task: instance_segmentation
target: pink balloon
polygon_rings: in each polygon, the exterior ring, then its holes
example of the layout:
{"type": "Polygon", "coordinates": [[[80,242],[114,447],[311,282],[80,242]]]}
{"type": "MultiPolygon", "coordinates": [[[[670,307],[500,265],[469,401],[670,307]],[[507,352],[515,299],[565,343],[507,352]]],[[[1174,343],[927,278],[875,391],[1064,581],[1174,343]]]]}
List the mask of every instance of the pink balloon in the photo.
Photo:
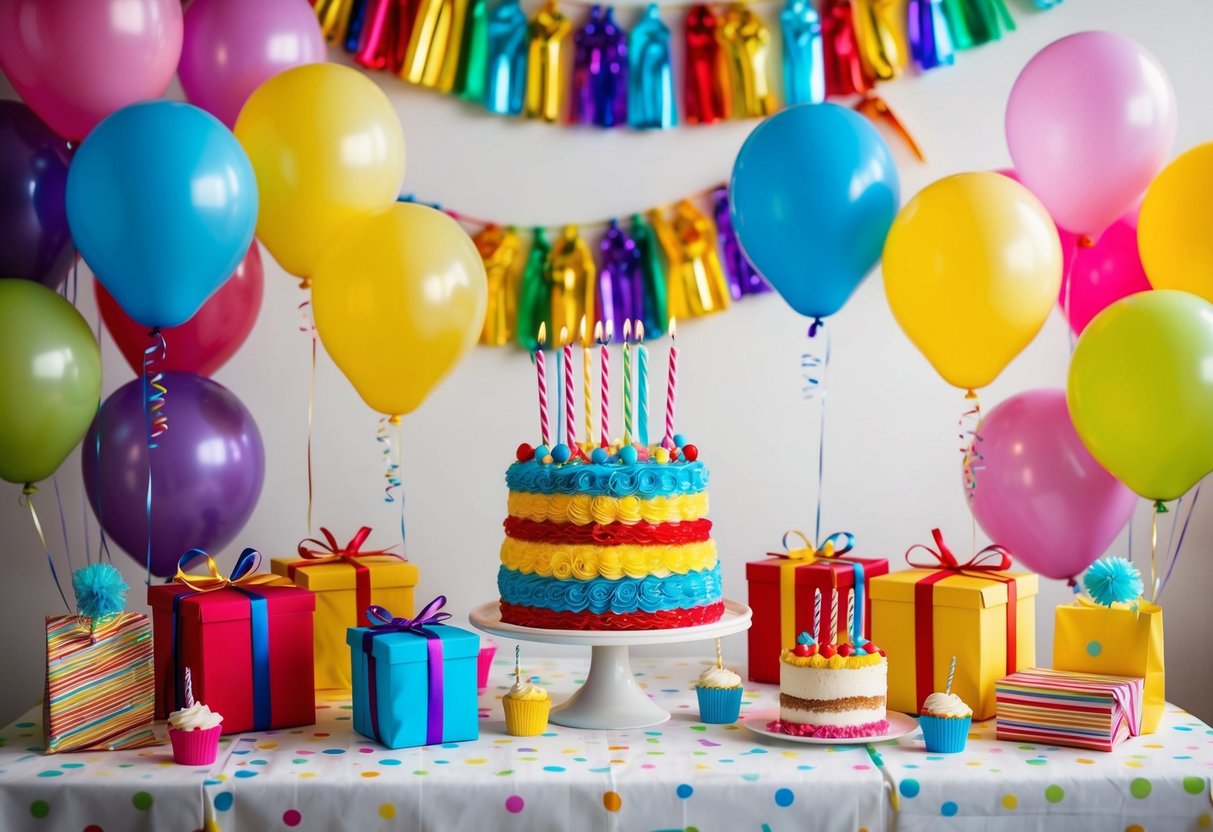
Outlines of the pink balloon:
{"type": "Polygon", "coordinates": [[[1128,210],[1168,159],[1177,130],[1176,102],[1171,82],[1154,56],[1130,39],[1114,33],[1093,31],[1066,36],[1044,48],[1023,68],[1010,94],[1005,121],[1007,140],[1014,165],[1024,183],[1037,195],[1059,225],[1080,234],[1097,235],[1128,210]]]}
{"type": "Polygon", "coordinates": [[[1065,261],[1063,282],[1059,295],[1059,303],[1068,313],[1068,319],[1074,334],[1079,334],[1096,315],[1112,303],[1131,294],[1152,290],[1145,273],[1137,246],[1137,210],[1116,220],[1090,247],[1080,245],[1078,236],[1059,228],[1065,261]]]}
{"type": "Polygon", "coordinates": [[[190,102],[210,112],[231,128],[248,96],[267,79],[283,71],[301,65],[326,61],[325,44],[315,12],[306,0],[194,0],[185,11],[184,43],[178,72],[184,92],[190,102]]]}
{"type": "Polygon", "coordinates": [[[1099,465],[1079,439],[1068,413],[1065,390],[1034,390],[1018,394],[995,407],[979,426],[981,461],[977,463],[976,486],[971,493],[971,509],[980,526],[993,541],[1007,547],[1020,564],[1044,576],[1056,579],[1072,579],[1103,554],[1129,519],[1136,503],[1136,495],[1099,465]]]}
{"type": "Polygon", "coordinates": [[[173,78],[181,52],[183,22],[179,0],[0,0],[0,66],[24,102],[62,138],[79,141],[105,117],[125,105],[162,96],[173,78]]]}

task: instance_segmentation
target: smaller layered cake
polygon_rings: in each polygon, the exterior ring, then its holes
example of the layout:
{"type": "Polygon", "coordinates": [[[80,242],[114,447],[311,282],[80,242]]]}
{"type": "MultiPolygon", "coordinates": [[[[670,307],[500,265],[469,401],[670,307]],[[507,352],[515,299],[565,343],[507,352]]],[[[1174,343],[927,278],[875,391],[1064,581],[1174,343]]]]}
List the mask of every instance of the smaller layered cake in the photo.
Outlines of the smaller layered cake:
{"type": "Polygon", "coordinates": [[[886,719],[887,663],[884,651],[865,641],[860,645],[817,645],[807,631],[799,636],[796,648],[782,651],[780,668],[780,718],[767,726],[770,730],[795,736],[808,736],[824,738],[864,738],[885,734],[889,727],[886,719]]]}

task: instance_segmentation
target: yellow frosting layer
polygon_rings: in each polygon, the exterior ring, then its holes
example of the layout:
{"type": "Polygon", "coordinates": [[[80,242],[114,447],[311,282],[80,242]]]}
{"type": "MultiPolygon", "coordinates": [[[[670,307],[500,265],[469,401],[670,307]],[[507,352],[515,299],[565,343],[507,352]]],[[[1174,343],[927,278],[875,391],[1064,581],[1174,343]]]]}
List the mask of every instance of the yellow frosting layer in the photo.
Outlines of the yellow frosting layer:
{"type": "Polygon", "coordinates": [[[785,649],[781,655],[781,661],[797,667],[805,667],[837,669],[858,669],[883,663],[886,659],[878,654],[871,654],[860,656],[854,655],[847,657],[835,655],[827,659],[819,654],[815,654],[811,656],[797,656],[791,650],[785,649]]]}
{"type": "Polygon", "coordinates": [[[625,577],[640,579],[647,576],[666,577],[671,574],[684,574],[690,571],[711,569],[717,562],[717,551],[713,540],[678,546],[661,546],[624,545],[612,546],[553,544],[518,540],[506,537],[501,549],[501,561],[504,566],[522,573],[562,579],[590,580],[600,576],[613,581],[625,577]]]}
{"type": "Polygon", "coordinates": [[[644,500],[631,496],[617,498],[605,496],[553,494],[549,495],[529,492],[510,492],[508,496],[508,512],[510,516],[524,519],[581,525],[614,523],[635,524],[643,520],[650,523],[676,522],[701,519],[708,514],[707,492],[669,497],[656,497],[644,500]]]}

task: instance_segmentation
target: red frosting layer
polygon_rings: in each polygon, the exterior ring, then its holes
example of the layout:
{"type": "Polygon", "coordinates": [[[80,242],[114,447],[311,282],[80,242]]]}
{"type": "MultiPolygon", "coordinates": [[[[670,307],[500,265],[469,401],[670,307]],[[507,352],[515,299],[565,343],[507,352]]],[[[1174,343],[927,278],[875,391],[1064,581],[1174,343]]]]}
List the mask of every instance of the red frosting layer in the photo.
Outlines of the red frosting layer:
{"type": "Polygon", "coordinates": [[[889,724],[886,720],[851,726],[819,726],[802,723],[775,720],[767,724],[767,731],[801,737],[813,737],[833,739],[865,739],[878,738],[888,732],[889,724]]]}
{"type": "Polygon", "coordinates": [[[586,611],[575,613],[555,611],[501,602],[502,622],[521,626],[544,629],[581,630],[646,630],[688,627],[715,622],[720,619],[724,611],[723,602],[687,609],[680,609],[650,613],[640,612],[621,614],[608,613],[596,614],[586,611]]]}
{"type": "Polygon", "coordinates": [[[579,525],[509,517],[504,522],[506,534],[513,539],[545,543],[613,545],[676,545],[707,541],[710,537],[711,521],[705,518],[674,523],[651,524],[644,521],[633,524],[618,523],[579,525]]]}

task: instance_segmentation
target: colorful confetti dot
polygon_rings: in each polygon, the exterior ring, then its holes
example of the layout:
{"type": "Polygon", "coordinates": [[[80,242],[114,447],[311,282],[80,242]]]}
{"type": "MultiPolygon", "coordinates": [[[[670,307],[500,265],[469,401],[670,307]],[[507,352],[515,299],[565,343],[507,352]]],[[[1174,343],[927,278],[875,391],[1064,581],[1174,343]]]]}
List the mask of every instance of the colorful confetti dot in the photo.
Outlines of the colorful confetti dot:
{"type": "Polygon", "coordinates": [[[956,815],[958,811],[958,805],[952,801],[946,801],[941,806],[941,814],[946,817],[951,817],[956,815]]]}
{"type": "Polygon", "coordinates": [[[1208,813],[1203,813],[1197,817],[1198,827],[1204,829],[1213,828],[1213,816],[1208,813]]]}
{"type": "Polygon", "coordinates": [[[30,806],[30,813],[35,818],[41,819],[47,817],[50,811],[50,806],[45,800],[36,800],[30,806]]]}
{"type": "Polygon", "coordinates": [[[153,798],[151,794],[145,791],[141,791],[134,794],[132,802],[135,807],[141,811],[146,811],[153,805],[153,798]]]}
{"type": "Polygon", "coordinates": [[[602,803],[607,812],[618,812],[622,806],[622,798],[616,791],[608,791],[603,794],[602,803]]]}
{"type": "Polygon", "coordinates": [[[687,799],[693,795],[693,787],[688,784],[681,784],[677,786],[676,791],[677,796],[682,799],[687,799]]]}
{"type": "Polygon", "coordinates": [[[323,750],[323,754],[334,755],[340,755],[345,753],[345,749],[333,748],[323,750]]]}
{"type": "Polygon", "coordinates": [[[91,824],[84,828],[83,832],[104,832],[103,828],[95,824],[91,824]]]}
{"type": "Polygon", "coordinates": [[[544,767],[543,771],[554,772],[564,772],[566,769],[562,766],[553,765],[549,765],[544,767]]]}
{"type": "Polygon", "coordinates": [[[294,827],[299,825],[302,819],[301,813],[294,809],[289,809],[283,813],[282,819],[284,824],[288,827],[294,827]]]}
{"type": "Polygon", "coordinates": [[[380,772],[376,771],[364,771],[360,773],[360,777],[367,778],[372,778],[380,776],[380,772]]]}
{"type": "Polygon", "coordinates": [[[784,788],[780,788],[775,793],[774,799],[776,804],[781,807],[785,807],[789,806],[793,803],[795,798],[794,794],[790,789],[784,788]]]}
{"type": "Polygon", "coordinates": [[[515,814],[522,812],[525,805],[524,799],[518,795],[512,795],[505,800],[505,807],[508,812],[515,814]]]}
{"type": "Polygon", "coordinates": [[[1047,787],[1045,791],[1045,799],[1050,803],[1060,803],[1064,798],[1064,790],[1059,786],[1054,784],[1047,787]]]}
{"type": "Polygon", "coordinates": [[[1183,790],[1189,794],[1199,795],[1206,789],[1206,782],[1205,778],[1193,776],[1186,776],[1183,780],[1183,790]]]}
{"type": "Polygon", "coordinates": [[[914,779],[907,779],[900,784],[899,789],[901,795],[907,798],[914,798],[920,793],[920,785],[918,781],[914,779]]]}
{"type": "Polygon", "coordinates": [[[234,794],[230,792],[223,792],[216,795],[214,802],[214,807],[217,811],[224,812],[230,810],[234,802],[234,794]]]}
{"type": "Polygon", "coordinates": [[[1001,799],[1001,804],[1003,808],[1009,811],[1013,811],[1017,808],[1018,802],[1016,795],[1012,794],[1005,794],[1001,799]]]}
{"type": "Polygon", "coordinates": [[[1148,779],[1142,778],[1136,778],[1130,782],[1130,792],[1134,798],[1143,799],[1149,796],[1152,790],[1152,784],[1148,779]]]}
{"type": "Polygon", "coordinates": [[[1125,828],[1125,832],[1147,832],[1141,825],[1137,824],[1132,824],[1125,828]]]}
{"type": "Polygon", "coordinates": [[[379,806],[378,813],[381,818],[387,820],[391,820],[395,818],[397,813],[394,804],[388,803],[384,803],[379,806]]]}
{"type": "Polygon", "coordinates": [[[401,764],[401,762],[399,759],[391,758],[385,758],[378,761],[378,765],[389,766],[397,766],[401,764]]]}

